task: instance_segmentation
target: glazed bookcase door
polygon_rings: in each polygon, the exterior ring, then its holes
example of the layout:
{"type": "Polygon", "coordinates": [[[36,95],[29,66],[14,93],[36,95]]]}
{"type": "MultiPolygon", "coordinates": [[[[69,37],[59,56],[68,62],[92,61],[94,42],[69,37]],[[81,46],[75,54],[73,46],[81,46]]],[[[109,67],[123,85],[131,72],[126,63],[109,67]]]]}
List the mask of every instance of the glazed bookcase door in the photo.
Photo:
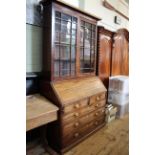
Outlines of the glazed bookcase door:
{"type": "Polygon", "coordinates": [[[96,39],[96,25],[90,23],[83,20],[81,20],[80,31],[80,70],[81,74],[87,73],[91,73],[94,72],[95,64],[95,51],[96,47],[95,45],[96,39]]]}
{"type": "Polygon", "coordinates": [[[55,11],[55,28],[54,49],[55,53],[54,54],[54,76],[55,80],[57,78],[74,77],[76,72],[76,51],[77,27],[77,18],[73,16],[57,11],[55,11]]]}

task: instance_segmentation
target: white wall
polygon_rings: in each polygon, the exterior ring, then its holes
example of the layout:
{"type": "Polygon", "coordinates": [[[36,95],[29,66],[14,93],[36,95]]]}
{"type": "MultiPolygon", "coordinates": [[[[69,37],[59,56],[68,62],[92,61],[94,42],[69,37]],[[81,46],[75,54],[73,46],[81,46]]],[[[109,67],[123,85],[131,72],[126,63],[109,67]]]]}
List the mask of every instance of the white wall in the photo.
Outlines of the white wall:
{"type": "MultiPolygon", "coordinates": [[[[102,20],[98,22],[98,25],[104,26],[107,30],[108,29],[112,31],[115,31],[120,28],[124,28],[128,29],[128,20],[123,17],[117,13],[108,9],[103,6],[103,0],[75,0],[80,2],[78,4],[83,3],[83,8],[79,4],[79,8],[84,9],[86,11],[89,13],[93,14],[100,17],[102,20]],[[119,25],[114,23],[114,18],[115,16],[119,16],[121,19],[121,24],[119,25]]],[[[128,11],[127,7],[126,7],[122,5],[119,5],[122,3],[119,3],[118,7],[116,8],[119,8],[124,11],[127,15],[128,13],[128,11]]],[[[74,5],[74,3],[70,0],[61,0],[64,1],[69,4],[76,6],[77,8],[77,5],[74,5]]],[[[109,0],[109,2],[113,2],[113,4],[117,6],[118,2],[117,0],[109,0]]]]}
{"type": "Polygon", "coordinates": [[[26,25],[26,72],[40,72],[42,68],[42,28],[40,27],[27,24],[26,25]]]}

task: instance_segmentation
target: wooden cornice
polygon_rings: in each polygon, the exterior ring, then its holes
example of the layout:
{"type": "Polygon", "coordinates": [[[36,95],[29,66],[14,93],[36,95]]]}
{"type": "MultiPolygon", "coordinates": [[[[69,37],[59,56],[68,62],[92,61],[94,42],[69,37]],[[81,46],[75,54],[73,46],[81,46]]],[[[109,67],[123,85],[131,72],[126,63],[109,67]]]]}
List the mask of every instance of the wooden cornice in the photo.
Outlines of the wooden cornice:
{"type": "Polygon", "coordinates": [[[127,19],[128,21],[129,19],[129,17],[128,17],[115,8],[106,0],[103,1],[103,6],[104,6],[109,9],[116,12],[122,16],[123,17],[127,19]]]}

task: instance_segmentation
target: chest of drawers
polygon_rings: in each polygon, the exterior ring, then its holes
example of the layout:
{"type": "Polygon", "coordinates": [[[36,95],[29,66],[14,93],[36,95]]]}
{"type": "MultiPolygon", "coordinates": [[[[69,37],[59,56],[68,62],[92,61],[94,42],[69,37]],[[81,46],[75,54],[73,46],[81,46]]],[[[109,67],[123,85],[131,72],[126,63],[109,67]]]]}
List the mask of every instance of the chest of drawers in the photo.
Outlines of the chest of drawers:
{"type": "Polygon", "coordinates": [[[69,80],[60,81],[56,83],[52,83],[42,82],[41,87],[42,94],[49,99],[59,107],[58,121],[53,123],[48,126],[47,137],[49,143],[54,149],[62,154],[73,146],[78,143],[89,135],[91,134],[104,125],[105,121],[105,114],[106,94],[106,90],[103,84],[98,77],[94,76],[95,77],[88,77],[69,80]]]}

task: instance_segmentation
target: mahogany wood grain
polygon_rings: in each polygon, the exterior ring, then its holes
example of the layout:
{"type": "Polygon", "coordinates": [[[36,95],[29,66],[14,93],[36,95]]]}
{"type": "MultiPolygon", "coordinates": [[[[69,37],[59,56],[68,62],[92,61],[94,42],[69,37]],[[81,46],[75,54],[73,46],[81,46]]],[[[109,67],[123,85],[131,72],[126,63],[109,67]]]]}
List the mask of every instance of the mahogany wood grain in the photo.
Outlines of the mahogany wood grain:
{"type": "Polygon", "coordinates": [[[98,29],[98,58],[97,74],[103,82],[106,87],[107,88],[108,88],[109,82],[109,78],[110,76],[119,75],[129,75],[129,32],[125,29],[120,29],[115,33],[111,32],[107,30],[103,27],[99,26],[98,29]]]}
{"type": "Polygon", "coordinates": [[[129,32],[125,29],[121,29],[116,32],[114,36],[114,40],[112,52],[112,67],[111,74],[112,76],[117,75],[129,75],[129,32]]]}
{"type": "Polygon", "coordinates": [[[60,98],[61,102],[64,104],[72,103],[82,99],[85,98],[89,97],[93,95],[95,95],[99,93],[103,93],[106,92],[106,89],[99,78],[95,76],[93,77],[81,78],[70,80],[60,81],[53,84],[55,90],[60,98]]]}
{"type": "Polygon", "coordinates": [[[89,113],[87,113],[84,115],[79,117],[79,119],[72,118],[74,119],[70,120],[70,123],[66,124],[64,122],[63,128],[64,136],[69,134],[75,130],[77,130],[83,126],[87,126],[85,125],[90,122],[95,120],[96,119],[100,119],[98,118],[104,117],[105,107],[100,107],[102,108],[99,108],[96,110],[89,113]]]}
{"type": "Polygon", "coordinates": [[[113,38],[112,40],[113,34],[112,32],[107,30],[102,27],[99,26],[98,29],[98,60],[97,58],[98,62],[98,66],[97,73],[98,74],[100,78],[103,82],[107,89],[108,87],[109,81],[109,77],[111,73],[111,56],[112,48],[112,44],[113,38]]]}
{"type": "MultiPolygon", "coordinates": [[[[61,153],[70,148],[74,145],[81,141],[85,137],[86,137],[95,131],[101,126],[105,124],[104,117],[105,111],[100,115],[99,109],[104,107],[106,102],[107,91],[102,82],[96,75],[96,46],[94,46],[94,67],[91,68],[92,72],[86,73],[81,73],[80,56],[80,50],[81,46],[80,41],[80,36],[81,20],[82,20],[91,24],[91,31],[95,31],[94,35],[96,36],[97,31],[96,27],[98,18],[86,13],[71,6],[67,6],[67,5],[57,1],[47,0],[43,2],[44,10],[44,20],[45,18],[44,26],[44,45],[44,63],[42,81],[40,81],[40,92],[53,103],[59,107],[58,116],[58,120],[48,125],[47,130],[47,139],[50,146],[58,152],[61,153]],[[55,37],[56,39],[55,30],[55,22],[56,18],[55,14],[57,10],[62,15],[66,14],[75,17],[77,20],[77,33],[76,42],[75,71],[76,75],[64,76],[59,70],[59,76],[56,72],[55,77],[54,75],[55,71],[53,66],[55,61],[54,57],[56,53],[62,51],[60,50],[56,51],[55,44],[56,46],[55,37]],[[80,134],[74,132],[72,125],[76,123],[77,130],[80,130],[80,134]],[[90,118],[86,118],[89,112],[93,112],[90,118]],[[76,121],[82,121],[79,125],[76,121]],[[92,124],[87,125],[89,121],[92,124]],[[70,133],[71,137],[67,138],[70,133]],[[77,117],[74,119],[74,115],[77,117]],[[101,123],[100,121],[101,117],[102,119],[101,123]]],[[[94,38],[94,42],[97,41],[95,36],[94,38]]],[[[61,69],[60,64],[57,68],[61,69]]],[[[62,44],[62,43],[59,38],[59,43],[62,44]]],[[[71,50],[70,43],[69,45],[71,50]]],[[[60,44],[59,50],[61,46],[60,44]]]]}
{"type": "MultiPolygon", "coordinates": [[[[96,129],[94,125],[91,126],[93,127],[88,127],[82,130],[80,134],[82,134],[82,135],[75,138],[69,138],[66,144],[65,139],[65,135],[71,134],[73,136],[74,132],[72,124],[76,123],[76,121],[82,121],[82,123],[78,124],[76,124],[77,128],[78,131],[90,121],[94,121],[96,119],[104,118],[103,117],[105,114],[104,110],[103,114],[99,112],[101,107],[102,108],[104,109],[104,107],[106,103],[106,96],[107,91],[102,82],[98,77],[92,76],[94,77],[89,77],[66,80],[54,82],[45,82],[41,85],[45,85],[46,86],[40,88],[44,88],[42,92],[47,92],[43,94],[55,104],[58,105],[59,109],[58,116],[58,121],[48,125],[47,136],[48,141],[50,146],[54,149],[59,152],[62,152],[67,149],[70,148],[82,139],[97,129],[101,124],[96,124],[96,129]],[[89,113],[90,117],[86,118],[89,113]]],[[[103,126],[104,122],[103,120],[102,125],[103,126]]]]}
{"type": "Polygon", "coordinates": [[[85,124],[86,125],[79,128],[71,133],[68,133],[68,135],[65,135],[63,139],[63,146],[70,146],[68,145],[73,143],[84,136],[85,135],[89,134],[90,132],[94,130],[101,125],[105,123],[105,119],[104,116],[97,119],[94,119],[94,121],[90,121],[89,123],[85,124]]]}
{"type": "MultiPolygon", "coordinates": [[[[62,122],[63,126],[73,121],[74,123],[74,121],[79,119],[84,116],[87,115],[92,112],[99,109],[100,108],[105,106],[106,102],[106,100],[102,100],[104,101],[98,101],[97,103],[90,106],[88,105],[82,106],[81,108],[77,109],[73,108],[75,109],[72,109],[72,112],[70,108],[69,111],[70,109],[70,113],[66,113],[66,115],[64,111],[64,113],[62,122]]],[[[72,106],[68,106],[69,108],[72,106]]],[[[72,108],[74,106],[73,104],[72,108]]],[[[64,110],[65,112],[65,109],[64,110]]]]}

